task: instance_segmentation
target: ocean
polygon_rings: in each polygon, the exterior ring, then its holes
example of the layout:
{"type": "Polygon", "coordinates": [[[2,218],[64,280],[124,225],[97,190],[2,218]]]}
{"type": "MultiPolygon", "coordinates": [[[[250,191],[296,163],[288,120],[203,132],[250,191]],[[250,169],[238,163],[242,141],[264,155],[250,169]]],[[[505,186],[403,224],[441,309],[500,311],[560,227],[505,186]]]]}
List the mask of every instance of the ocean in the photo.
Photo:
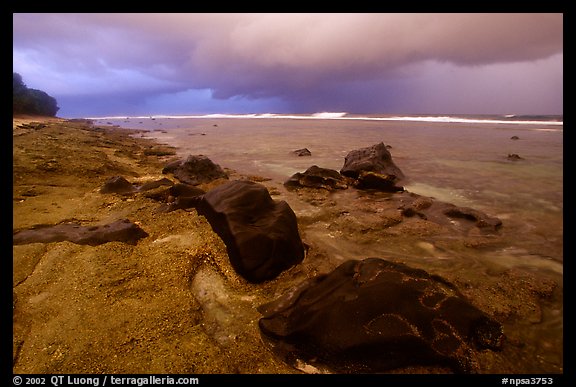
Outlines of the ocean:
{"type": "MultiPolygon", "coordinates": [[[[370,256],[387,256],[453,278],[456,271],[464,278],[495,275],[512,269],[545,281],[554,281],[562,294],[563,284],[563,120],[562,116],[462,115],[429,115],[425,116],[357,115],[325,112],[307,115],[283,115],[277,114],[120,117],[93,117],[95,124],[148,130],[140,135],[177,147],[178,155],[202,154],[224,167],[246,174],[269,178],[281,188],[283,182],[296,172],[302,172],[312,165],[340,170],[349,151],[383,142],[390,147],[393,160],[407,177],[403,185],[408,191],[458,205],[476,209],[501,219],[504,224],[499,231],[503,242],[495,249],[440,249],[440,243],[425,237],[409,240],[415,247],[377,243],[356,246],[348,240],[335,238],[326,225],[309,224],[305,232],[308,238],[315,239],[330,255],[343,259],[358,259],[370,256]],[[310,150],[312,156],[298,157],[291,152],[303,148],[310,150]],[[517,154],[521,159],[513,160],[507,156],[517,154]]],[[[526,329],[525,334],[534,341],[526,348],[539,352],[538,358],[524,350],[525,369],[537,372],[562,372],[562,354],[563,304],[561,295],[543,306],[541,324],[513,329],[526,329]]],[[[286,195],[287,200],[298,216],[305,215],[308,207],[298,201],[296,196],[286,195]]],[[[334,200],[350,200],[337,192],[334,200]]]]}
{"type": "Polygon", "coordinates": [[[513,220],[522,230],[517,237],[548,245],[543,264],[537,264],[539,271],[544,265],[547,270],[562,273],[563,198],[563,117],[530,116],[353,116],[342,113],[319,113],[314,115],[215,115],[195,116],[107,117],[97,118],[95,124],[111,124],[123,127],[150,130],[144,136],[177,147],[179,155],[203,154],[222,166],[243,173],[264,176],[283,182],[296,172],[302,172],[312,165],[338,170],[343,166],[344,158],[349,151],[383,142],[389,146],[394,161],[408,178],[404,185],[408,191],[464,206],[473,207],[505,220],[513,220]],[[313,156],[297,158],[291,151],[308,148],[313,156]],[[509,160],[511,154],[519,155],[522,160],[509,160]]]}

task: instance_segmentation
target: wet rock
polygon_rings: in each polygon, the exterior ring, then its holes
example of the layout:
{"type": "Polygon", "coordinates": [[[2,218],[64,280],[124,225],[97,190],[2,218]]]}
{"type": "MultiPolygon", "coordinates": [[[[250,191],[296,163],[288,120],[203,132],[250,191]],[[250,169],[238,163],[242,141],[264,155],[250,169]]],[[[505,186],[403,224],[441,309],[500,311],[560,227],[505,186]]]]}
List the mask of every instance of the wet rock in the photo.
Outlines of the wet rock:
{"type": "Polygon", "coordinates": [[[507,159],[510,160],[515,161],[519,160],[523,160],[524,159],[517,154],[508,154],[507,159]]]}
{"type": "Polygon", "coordinates": [[[299,234],[296,217],[289,205],[284,201],[273,201],[264,185],[248,181],[232,181],[216,187],[202,196],[196,205],[198,213],[205,216],[215,232],[220,236],[226,245],[231,264],[237,273],[250,282],[257,283],[274,278],[283,271],[302,261],[304,257],[304,248],[299,234]]]}
{"type": "Polygon", "coordinates": [[[455,372],[472,373],[479,371],[475,355],[475,350],[488,349],[497,350],[501,348],[504,337],[501,325],[467,301],[453,285],[439,276],[431,275],[422,270],[376,258],[370,258],[360,261],[346,261],[331,272],[306,281],[276,300],[257,308],[264,316],[258,321],[262,336],[276,354],[293,366],[303,361],[317,367],[326,367],[333,372],[350,373],[383,372],[396,368],[411,366],[430,366],[451,367],[455,372]]]}
{"type": "Polygon", "coordinates": [[[434,204],[435,200],[431,198],[417,195],[415,194],[409,194],[413,197],[416,197],[412,202],[401,207],[401,212],[403,216],[410,217],[417,215],[425,220],[428,217],[422,212],[430,207],[434,204]]]}
{"type": "Polygon", "coordinates": [[[310,156],[312,155],[310,151],[306,148],[301,148],[303,149],[299,149],[292,152],[295,155],[299,157],[310,156]]]}
{"type": "Polygon", "coordinates": [[[186,160],[178,160],[170,163],[163,168],[162,173],[166,174],[171,173],[182,183],[193,185],[197,185],[210,182],[219,178],[228,179],[228,175],[223,170],[220,166],[214,163],[207,157],[203,155],[189,155],[186,160]]]}
{"type": "Polygon", "coordinates": [[[349,152],[345,159],[344,165],[340,171],[342,175],[356,179],[358,179],[362,171],[370,172],[374,172],[381,175],[389,175],[391,179],[395,182],[405,178],[403,173],[393,162],[391,154],[382,142],[373,146],[356,150],[349,152]]]}
{"type": "Polygon", "coordinates": [[[303,173],[298,172],[289,178],[284,184],[288,188],[298,188],[302,187],[311,188],[318,188],[330,190],[339,189],[344,189],[348,188],[346,179],[338,172],[331,169],[321,168],[315,165],[309,168],[303,173]]]}
{"type": "Polygon", "coordinates": [[[113,193],[119,194],[123,195],[130,194],[137,192],[137,188],[122,176],[115,176],[108,179],[100,189],[100,193],[104,194],[113,193]]]}
{"type": "Polygon", "coordinates": [[[382,191],[391,192],[396,192],[403,191],[404,188],[396,185],[396,177],[393,175],[385,175],[370,171],[361,171],[354,185],[357,189],[374,189],[382,191]]]}
{"type": "Polygon", "coordinates": [[[489,231],[495,231],[501,227],[502,222],[499,218],[490,216],[484,212],[467,207],[462,207],[449,203],[438,201],[432,198],[418,195],[410,192],[408,195],[403,196],[401,200],[402,204],[399,207],[403,216],[408,217],[418,216],[422,219],[429,220],[442,225],[450,225],[452,219],[462,219],[481,229],[489,231]]]}
{"type": "Polygon", "coordinates": [[[466,207],[460,207],[450,204],[446,204],[446,208],[442,212],[447,216],[453,218],[462,218],[470,220],[475,222],[477,227],[481,228],[485,228],[493,230],[497,229],[502,225],[502,221],[498,218],[489,216],[481,211],[466,207]]]}
{"type": "Polygon", "coordinates": [[[135,245],[139,239],[149,235],[137,225],[131,222],[127,219],[122,219],[105,225],[95,226],[84,226],[74,223],[69,223],[54,225],[42,225],[29,229],[15,232],[13,236],[13,244],[16,245],[32,243],[46,243],[67,241],[78,244],[85,245],[98,245],[110,242],[117,241],[135,245]]]}

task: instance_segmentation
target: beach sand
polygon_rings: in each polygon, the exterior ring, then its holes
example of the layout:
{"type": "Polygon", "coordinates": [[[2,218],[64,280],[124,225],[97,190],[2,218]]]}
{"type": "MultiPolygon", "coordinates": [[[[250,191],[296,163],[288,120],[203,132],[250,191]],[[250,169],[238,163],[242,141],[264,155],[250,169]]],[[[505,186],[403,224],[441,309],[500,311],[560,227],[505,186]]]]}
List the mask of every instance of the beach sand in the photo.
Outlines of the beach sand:
{"type": "MultiPolygon", "coordinates": [[[[138,136],[138,131],[93,125],[84,121],[22,117],[13,121],[13,227],[15,231],[38,225],[72,222],[88,225],[106,224],[125,217],[150,234],[135,245],[111,242],[96,246],[79,245],[68,242],[13,245],[13,372],[18,373],[170,373],[192,374],[213,373],[300,373],[275,357],[262,341],[257,323],[260,316],[255,307],[274,299],[291,287],[296,279],[302,280],[332,269],[323,265],[320,258],[332,253],[329,247],[307,239],[323,221],[332,233],[359,240],[374,236],[365,230],[365,224],[334,220],[356,212],[375,216],[359,207],[342,207],[350,198],[337,203],[325,192],[304,191],[289,197],[293,201],[298,196],[303,202],[296,212],[299,217],[299,226],[310,249],[306,260],[273,280],[259,285],[249,284],[235,273],[228,260],[225,246],[206,220],[194,210],[158,213],[160,203],[141,194],[125,196],[99,193],[100,188],[109,177],[121,175],[131,182],[145,182],[162,178],[161,168],[174,158],[168,146],[138,136]],[[26,123],[42,121],[43,126],[21,127],[26,123]]],[[[515,327],[538,323],[541,318],[540,302],[560,297],[554,283],[538,280],[522,273],[507,270],[489,281],[483,278],[451,278],[475,304],[505,324],[509,341],[503,352],[484,351],[478,355],[482,370],[487,373],[542,372],[562,372],[561,348],[556,362],[542,361],[542,369],[518,363],[535,349],[515,327]]],[[[398,240],[404,235],[435,233],[440,226],[414,219],[387,233],[398,240]]],[[[287,196],[278,183],[228,170],[231,178],[262,181],[277,200],[287,196]]],[[[447,242],[477,249],[496,244],[493,239],[473,234],[463,239],[447,242]]],[[[410,367],[392,372],[411,373],[450,372],[442,369],[410,367]]],[[[397,203],[382,200],[378,211],[386,213],[396,209],[397,203]]],[[[222,182],[217,181],[200,187],[206,190],[222,182]]],[[[549,338],[552,345],[562,338],[549,338]]],[[[414,248],[431,248],[422,244],[414,248]]]]}
{"type": "Polygon", "coordinates": [[[136,223],[150,235],[134,247],[117,241],[97,246],[77,245],[69,242],[24,244],[13,247],[14,343],[14,373],[273,373],[294,371],[271,357],[261,343],[256,321],[260,315],[251,307],[239,313],[227,310],[237,307],[224,293],[195,298],[193,291],[202,287],[200,279],[193,282],[194,274],[201,272],[203,281],[220,278],[209,285],[233,288],[240,302],[251,305],[258,301],[253,288],[235,274],[228,262],[224,245],[203,217],[184,211],[157,214],[158,202],[140,195],[126,197],[99,193],[100,186],[111,176],[121,175],[132,181],[146,181],[161,178],[161,170],[169,156],[145,156],[144,151],[154,146],[152,141],[130,137],[131,131],[109,127],[96,130],[85,123],[60,120],[42,120],[47,126],[37,130],[15,128],[23,123],[39,119],[14,119],[14,145],[13,228],[17,230],[40,224],[54,224],[69,222],[92,225],[127,218],[136,223]],[[219,328],[218,319],[237,318],[245,327],[244,337],[230,337],[219,328]],[[205,316],[202,303],[219,303],[222,316],[205,316]]]}

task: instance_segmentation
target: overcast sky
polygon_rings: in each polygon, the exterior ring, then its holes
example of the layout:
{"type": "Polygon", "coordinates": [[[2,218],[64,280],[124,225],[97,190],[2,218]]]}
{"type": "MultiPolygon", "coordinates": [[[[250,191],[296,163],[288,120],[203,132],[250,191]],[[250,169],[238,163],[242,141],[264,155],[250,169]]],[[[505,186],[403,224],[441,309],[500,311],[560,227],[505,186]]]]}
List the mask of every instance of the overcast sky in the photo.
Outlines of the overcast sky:
{"type": "Polygon", "coordinates": [[[58,100],[60,117],[82,117],[110,115],[237,113],[308,113],[325,111],[358,113],[521,114],[563,114],[563,14],[259,14],[253,14],[13,14],[13,70],[21,74],[28,87],[44,90],[58,100]]]}

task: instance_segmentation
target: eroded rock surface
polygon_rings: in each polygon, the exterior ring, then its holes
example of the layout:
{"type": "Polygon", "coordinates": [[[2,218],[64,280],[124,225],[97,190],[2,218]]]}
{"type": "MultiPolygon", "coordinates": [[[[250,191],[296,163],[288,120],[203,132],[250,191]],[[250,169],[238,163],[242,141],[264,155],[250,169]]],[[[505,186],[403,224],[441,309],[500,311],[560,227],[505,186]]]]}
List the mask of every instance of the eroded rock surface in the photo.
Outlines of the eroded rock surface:
{"type": "Polygon", "coordinates": [[[399,169],[393,161],[390,153],[384,143],[380,143],[369,147],[363,148],[349,152],[345,159],[344,165],[340,171],[342,175],[357,179],[362,171],[373,172],[383,175],[389,175],[394,177],[394,181],[398,181],[405,178],[404,173],[399,169]]]}
{"type": "Polygon", "coordinates": [[[136,224],[131,222],[127,219],[121,219],[109,224],[94,226],[84,226],[74,223],[67,223],[55,225],[43,225],[28,229],[15,232],[13,236],[13,245],[33,243],[46,243],[68,241],[78,244],[94,246],[114,241],[124,242],[130,244],[135,245],[139,239],[149,235],[136,224]]]}
{"type": "Polygon", "coordinates": [[[435,200],[432,198],[419,195],[412,193],[403,196],[401,200],[404,203],[399,207],[403,216],[408,217],[417,216],[421,218],[445,225],[449,222],[461,219],[469,222],[480,229],[486,231],[496,231],[502,226],[502,222],[499,218],[490,216],[483,212],[472,208],[457,206],[453,204],[435,200]]]}
{"type": "Polygon", "coordinates": [[[416,365],[432,365],[451,368],[456,372],[473,373],[479,371],[474,352],[479,349],[500,349],[504,338],[502,326],[467,301],[452,284],[442,278],[411,267],[377,258],[371,258],[360,261],[346,261],[331,272],[306,281],[278,299],[259,308],[264,317],[258,322],[263,336],[270,344],[274,352],[291,364],[302,361],[338,372],[350,373],[363,372],[383,372],[395,368],[416,365]]]}
{"type": "Polygon", "coordinates": [[[396,192],[403,191],[404,188],[396,185],[397,179],[395,175],[381,174],[376,172],[368,171],[361,171],[354,185],[357,189],[374,189],[387,192],[396,192]]]}
{"type": "Polygon", "coordinates": [[[299,172],[291,176],[284,184],[284,186],[290,189],[303,187],[310,188],[315,188],[331,190],[338,189],[344,189],[349,188],[346,179],[339,172],[331,169],[323,168],[314,165],[309,168],[303,173],[299,172]]]}

